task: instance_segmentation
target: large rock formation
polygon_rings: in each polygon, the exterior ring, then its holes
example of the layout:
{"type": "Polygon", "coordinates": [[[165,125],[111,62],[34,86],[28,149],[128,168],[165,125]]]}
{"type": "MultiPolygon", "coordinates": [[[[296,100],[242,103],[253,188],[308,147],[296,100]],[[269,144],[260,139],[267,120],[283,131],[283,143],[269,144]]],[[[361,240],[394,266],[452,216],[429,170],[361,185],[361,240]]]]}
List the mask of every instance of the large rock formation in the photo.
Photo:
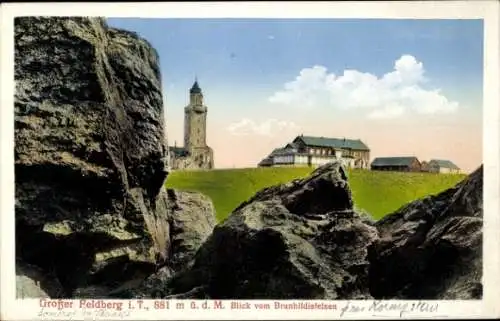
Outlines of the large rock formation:
{"type": "Polygon", "coordinates": [[[180,196],[203,208],[198,218],[205,225],[196,230],[191,229],[187,234],[200,240],[186,245],[186,254],[175,253],[176,232],[176,219],[179,215],[169,210],[169,196],[163,185],[167,175],[166,167],[167,153],[165,142],[163,107],[158,56],[155,50],[144,40],[133,33],[108,27],[102,18],[24,17],[15,19],[15,108],[16,254],[20,261],[37,266],[59,280],[64,290],[63,297],[83,293],[82,289],[97,288],[100,296],[133,280],[142,280],[166,262],[175,262],[175,270],[187,260],[198,243],[211,233],[214,223],[213,212],[206,200],[194,195],[180,196]]]}
{"type": "Polygon", "coordinates": [[[371,246],[369,255],[370,265],[370,290],[375,297],[389,299],[393,298],[408,299],[418,298],[427,299],[480,299],[482,295],[482,269],[483,187],[483,168],[482,166],[456,186],[437,195],[418,200],[405,206],[391,215],[386,216],[375,224],[380,233],[380,239],[371,246]]]}
{"type": "Polygon", "coordinates": [[[175,294],[189,292],[187,296],[221,298],[291,298],[332,299],[349,298],[356,299],[371,298],[365,285],[368,272],[367,245],[377,238],[377,231],[374,227],[364,224],[361,217],[353,211],[350,192],[343,169],[336,163],[318,169],[307,179],[294,181],[288,184],[265,189],[238,207],[226,221],[216,227],[213,234],[198,251],[195,262],[191,269],[177,277],[167,286],[160,276],[156,285],[145,289],[152,295],[159,297],[175,294]]]}
{"type": "Polygon", "coordinates": [[[336,163],[318,168],[310,177],[286,185],[265,189],[243,204],[222,224],[216,227],[213,234],[200,249],[192,267],[161,286],[157,286],[153,295],[168,297],[250,298],[273,299],[306,298],[311,299],[476,299],[481,297],[482,255],[481,251],[482,221],[482,167],[458,185],[438,195],[415,201],[372,225],[353,210],[349,187],[342,167],[336,163]]]}

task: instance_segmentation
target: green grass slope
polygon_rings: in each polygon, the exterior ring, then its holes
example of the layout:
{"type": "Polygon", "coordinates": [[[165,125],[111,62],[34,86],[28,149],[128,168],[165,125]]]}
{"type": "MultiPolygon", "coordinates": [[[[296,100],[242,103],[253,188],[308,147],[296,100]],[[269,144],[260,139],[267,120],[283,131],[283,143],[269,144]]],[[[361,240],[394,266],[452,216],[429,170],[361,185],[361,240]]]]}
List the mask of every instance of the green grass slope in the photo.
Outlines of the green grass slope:
{"type": "MultiPolygon", "coordinates": [[[[181,190],[198,191],[210,197],[215,207],[218,221],[224,220],[239,204],[248,199],[261,189],[270,186],[287,182],[297,178],[305,177],[313,170],[309,168],[249,168],[247,169],[225,169],[206,171],[176,171],[170,174],[166,183],[167,187],[181,190]]],[[[353,195],[355,206],[368,212],[376,219],[394,211],[409,202],[428,195],[435,194],[453,186],[466,176],[462,174],[401,173],[395,172],[381,172],[365,170],[350,170],[349,175],[349,180],[353,195]]]]}

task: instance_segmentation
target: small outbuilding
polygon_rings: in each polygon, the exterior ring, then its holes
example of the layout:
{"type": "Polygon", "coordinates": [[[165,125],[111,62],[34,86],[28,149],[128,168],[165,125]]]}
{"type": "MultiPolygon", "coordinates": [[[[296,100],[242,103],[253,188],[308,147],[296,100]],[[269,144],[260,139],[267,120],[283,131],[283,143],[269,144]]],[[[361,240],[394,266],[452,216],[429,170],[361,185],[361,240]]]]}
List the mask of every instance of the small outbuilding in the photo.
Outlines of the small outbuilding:
{"type": "Polygon", "coordinates": [[[449,160],[431,159],[428,163],[427,167],[427,171],[434,173],[460,173],[460,168],[451,161],[449,160]]]}
{"type": "Polygon", "coordinates": [[[419,172],[421,169],[421,164],[417,157],[377,157],[372,161],[371,166],[371,170],[390,171],[415,172],[419,172]]]}

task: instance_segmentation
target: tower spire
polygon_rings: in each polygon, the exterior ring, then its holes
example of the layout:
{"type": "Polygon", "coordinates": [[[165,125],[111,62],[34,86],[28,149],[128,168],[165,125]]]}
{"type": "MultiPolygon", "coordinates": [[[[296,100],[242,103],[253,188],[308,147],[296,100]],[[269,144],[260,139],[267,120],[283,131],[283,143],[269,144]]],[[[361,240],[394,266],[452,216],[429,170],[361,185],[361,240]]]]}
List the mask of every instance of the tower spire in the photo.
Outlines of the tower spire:
{"type": "Polygon", "coordinates": [[[193,85],[190,90],[190,93],[193,94],[201,94],[202,92],[201,88],[200,88],[198,83],[197,76],[195,77],[195,81],[193,85]]]}

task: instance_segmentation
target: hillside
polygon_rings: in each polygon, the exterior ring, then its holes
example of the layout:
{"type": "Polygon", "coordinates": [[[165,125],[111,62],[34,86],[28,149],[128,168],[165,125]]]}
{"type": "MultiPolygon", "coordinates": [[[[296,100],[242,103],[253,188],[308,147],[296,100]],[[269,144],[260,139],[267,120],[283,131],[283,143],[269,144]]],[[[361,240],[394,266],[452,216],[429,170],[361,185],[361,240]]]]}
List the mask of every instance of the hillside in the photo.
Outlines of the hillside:
{"type": "MultiPolygon", "coordinates": [[[[249,168],[247,169],[224,169],[208,171],[175,171],[169,175],[166,183],[167,187],[182,190],[198,191],[210,197],[215,207],[218,221],[224,220],[234,208],[249,198],[260,189],[306,176],[311,172],[311,168],[249,168]]],[[[364,170],[351,170],[349,174],[349,180],[353,195],[355,206],[368,212],[376,219],[396,210],[403,205],[414,200],[428,195],[435,194],[453,186],[463,179],[465,175],[418,173],[379,172],[364,170]]]]}

